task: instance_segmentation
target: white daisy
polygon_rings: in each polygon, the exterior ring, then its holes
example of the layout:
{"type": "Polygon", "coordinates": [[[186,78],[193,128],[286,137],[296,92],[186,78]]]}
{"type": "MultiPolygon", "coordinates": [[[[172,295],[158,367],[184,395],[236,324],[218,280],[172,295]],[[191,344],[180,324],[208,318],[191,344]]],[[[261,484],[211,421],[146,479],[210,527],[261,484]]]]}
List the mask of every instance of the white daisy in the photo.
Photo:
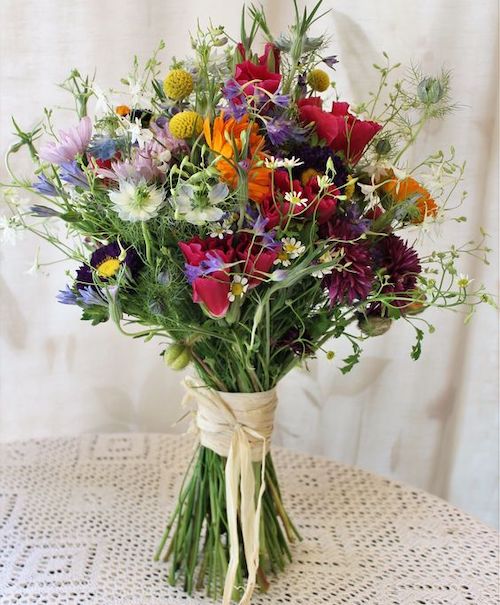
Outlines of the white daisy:
{"type": "Polygon", "coordinates": [[[120,181],[119,186],[119,190],[110,192],[109,196],[114,205],[114,209],[118,214],[121,219],[131,222],[146,221],[156,216],[160,207],[163,203],[163,195],[162,190],[152,185],[148,185],[143,181],[137,184],[134,184],[127,181],[120,181]]]}
{"type": "Polygon", "coordinates": [[[284,160],[272,156],[269,158],[265,158],[264,163],[266,168],[274,170],[275,169],[280,168],[284,166],[284,160]]]}
{"type": "Polygon", "coordinates": [[[292,260],[296,259],[296,258],[305,252],[305,246],[300,241],[293,237],[286,237],[281,239],[282,244],[282,248],[274,262],[274,264],[281,264],[286,267],[290,265],[292,260]]]}
{"type": "Polygon", "coordinates": [[[240,275],[235,275],[233,278],[228,295],[229,302],[234,302],[237,298],[241,298],[246,292],[248,288],[248,279],[240,275]]]}
{"type": "MultiPolygon", "coordinates": [[[[332,255],[330,250],[326,250],[318,259],[318,264],[322,264],[331,262],[335,259],[332,255]]],[[[325,268],[319,269],[311,274],[313,277],[322,278],[326,275],[332,274],[333,267],[325,268]]]]}
{"type": "Polygon", "coordinates": [[[232,227],[232,223],[231,219],[226,219],[220,223],[212,227],[212,231],[210,233],[210,237],[215,238],[223,239],[225,235],[230,235],[234,233],[232,227]]]}
{"type": "Polygon", "coordinates": [[[284,197],[286,201],[293,205],[301,206],[305,206],[306,204],[306,200],[302,199],[301,195],[303,194],[300,192],[290,191],[292,192],[287,192],[284,197]]]}
{"type": "Polygon", "coordinates": [[[457,283],[459,287],[464,289],[468,287],[474,280],[469,278],[469,276],[465,274],[460,273],[458,276],[458,280],[457,283]]]}
{"type": "Polygon", "coordinates": [[[293,158],[285,159],[283,161],[283,167],[287,168],[287,169],[296,167],[304,164],[304,162],[294,156],[291,157],[293,158]]]}

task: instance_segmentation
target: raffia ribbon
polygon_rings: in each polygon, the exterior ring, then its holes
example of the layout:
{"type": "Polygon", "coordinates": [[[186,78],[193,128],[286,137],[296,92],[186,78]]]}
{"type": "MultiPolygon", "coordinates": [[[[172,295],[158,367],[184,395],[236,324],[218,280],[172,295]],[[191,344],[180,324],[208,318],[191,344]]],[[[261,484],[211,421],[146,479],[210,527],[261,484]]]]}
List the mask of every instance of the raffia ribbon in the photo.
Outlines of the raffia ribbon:
{"type": "Polygon", "coordinates": [[[240,516],[241,529],[248,574],[247,583],[239,605],[248,605],[256,585],[256,579],[259,562],[259,534],[262,499],[265,488],[265,461],[272,435],[277,398],[275,388],[269,391],[252,393],[223,393],[209,388],[194,378],[186,377],[182,383],[187,391],[183,401],[184,406],[193,400],[196,404],[195,427],[202,445],[227,458],[225,469],[226,497],[230,551],[230,558],[224,586],[223,605],[230,605],[239,561],[239,542],[237,525],[239,496],[241,497],[240,516]],[[255,500],[255,479],[252,462],[261,461],[261,482],[257,500],[255,500]]]}

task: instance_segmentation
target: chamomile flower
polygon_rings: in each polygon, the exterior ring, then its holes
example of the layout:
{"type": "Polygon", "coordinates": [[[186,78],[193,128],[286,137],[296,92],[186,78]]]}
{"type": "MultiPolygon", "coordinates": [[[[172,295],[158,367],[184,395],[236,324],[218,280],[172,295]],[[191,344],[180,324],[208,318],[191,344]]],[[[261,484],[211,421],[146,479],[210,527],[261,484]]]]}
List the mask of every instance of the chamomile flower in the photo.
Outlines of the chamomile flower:
{"type": "Polygon", "coordinates": [[[232,228],[233,224],[231,219],[224,219],[222,222],[217,224],[212,227],[212,231],[210,233],[210,237],[215,238],[223,239],[225,235],[230,235],[234,233],[232,228]]]}
{"type": "MultiPolygon", "coordinates": [[[[331,262],[335,259],[330,250],[326,250],[318,259],[318,264],[322,264],[331,262]]],[[[326,268],[319,269],[311,274],[314,277],[318,278],[322,278],[326,275],[332,274],[333,267],[328,267],[326,268]]]]}
{"type": "Polygon", "coordinates": [[[286,267],[290,265],[292,260],[297,258],[306,251],[305,245],[294,237],[285,237],[281,239],[282,246],[280,251],[277,257],[274,262],[274,264],[280,264],[286,267]]]}
{"type": "Polygon", "coordinates": [[[302,198],[302,194],[301,192],[297,192],[292,190],[291,192],[287,192],[284,197],[286,201],[293,205],[294,206],[305,206],[307,201],[302,198]]]}
{"type": "Polygon", "coordinates": [[[289,169],[291,169],[299,166],[304,164],[304,162],[294,156],[291,157],[293,158],[284,159],[283,162],[283,167],[289,169]]]}
{"type": "Polygon", "coordinates": [[[114,209],[122,220],[131,222],[146,221],[158,215],[158,210],[163,203],[163,196],[162,191],[153,185],[147,185],[144,180],[136,184],[126,181],[120,181],[119,186],[119,190],[110,192],[109,196],[114,206],[114,209]]]}
{"type": "Polygon", "coordinates": [[[318,174],[316,178],[317,178],[317,180],[318,186],[321,191],[326,190],[335,185],[334,180],[332,179],[327,175],[320,175],[318,174]]]}
{"type": "Polygon", "coordinates": [[[265,157],[264,162],[265,167],[272,170],[284,167],[284,160],[279,158],[275,158],[274,156],[270,156],[269,158],[265,157]]]}
{"type": "Polygon", "coordinates": [[[228,298],[230,302],[234,302],[237,298],[241,298],[246,292],[248,288],[248,279],[240,275],[235,275],[232,280],[228,294],[228,298]]]}
{"type": "Polygon", "coordinates": [[[472,282],[473,280],[468,277],[468,275],[460,273],[458,277],[457,283],[459,287],[464,289],[468,287],[472,282]]]}

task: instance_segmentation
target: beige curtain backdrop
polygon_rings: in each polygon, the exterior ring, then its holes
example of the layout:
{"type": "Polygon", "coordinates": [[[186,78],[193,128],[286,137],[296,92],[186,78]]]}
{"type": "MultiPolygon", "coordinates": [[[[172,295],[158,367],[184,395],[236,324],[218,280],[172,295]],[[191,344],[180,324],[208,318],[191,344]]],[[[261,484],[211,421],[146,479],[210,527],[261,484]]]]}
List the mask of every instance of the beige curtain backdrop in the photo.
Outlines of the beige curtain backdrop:
{"type": "MultiPolygon", "coordinates": [[[[408,357],[414,335],[404,325],[396,324],[386,336],[367,341],[361,363],[346,377],[337,370],[338,361],[349,352],[345,344],[331,342],[337,358],[330,363],[323,358],[309,363],[309,371],[294,371],[281,384],[276,443],[342,460],[436,493],[491,524],[497,524],[498,496],[498,447],[497,314],[485,307],[465,329],[462,314],[432,312],[427,315],[438,331],[424,341],[423,359],[416,363],[408,357]]],[[[109,325],[94,327],[79,321],[76,309],[57,304],[54,297],[67,281],[64,264],[55,264],[35,274],[27,274],[39,243],[27,235],[14,247],[1,247],[1,377],[0,439],[7,440],[107,431],[168,431],[180,412],[180,375],[165,369],[159,357],[161,343],[144,343],[123,338],[109,325]]],[[[381,50],[406,63],[419,62],[426,73],[436,73],[443,63],[454,72],[454,96],[461,107],[445,122],[435,123],[426,130],[411,159],[417,160],[430,150],[455,144],[457,156],[469,162],[465,184],[470,196],[463,210],[470,218],[466,224],[449,223],[444,229],[442,246],[475,238],[481,225],[491,234],[492,264],[488,269],[471,259],[465,261],[463,271],[496,291],[498,274],[497,181],[497,5],[495,0],[337,0],[324,3],[333,9],[322,25],[332,38],[331,50],[342,60],[337,71],[338,87],[346,101],[361,102],[375,83],[372,63],[381,60],[381,50]]],[[[232,33],[238,34],[240,2],[189,0],[100,0],[1,0],[0,145],[2,156],[11,141],[11,113],[23,127],[33,126],[43,107],[68,103],[54,83],[61,82],[73,66],[90,73],[97,67],[97,79],[102,88],[118,85],[119,77],[127,73],[133,54],[146,59],[161,37],[166,41],[165,59],[189,53],[188,31],[197,21],[225,22],[232,33]]],[[[267,0],[270,21],[277,31],[291,19],[292,1],[267,0]]],[[[58,260],[53,250],[40,246],[41,261],[58,260]]],[[[57,120],[70,121],[71,115],[62,109],[57,120]]]]}

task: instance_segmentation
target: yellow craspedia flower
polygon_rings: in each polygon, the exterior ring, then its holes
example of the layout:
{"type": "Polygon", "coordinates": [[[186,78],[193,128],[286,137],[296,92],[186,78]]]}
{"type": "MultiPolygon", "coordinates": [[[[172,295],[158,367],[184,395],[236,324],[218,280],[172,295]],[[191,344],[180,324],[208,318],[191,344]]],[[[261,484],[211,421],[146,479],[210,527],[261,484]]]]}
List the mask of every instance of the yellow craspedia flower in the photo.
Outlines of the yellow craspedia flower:
{"type": "Polygon", "coordinates": [[[190,73],[183,69],[172,69],[167,75],[163,83],[163,88],[166,95],[173,100],[181,100],[190,95],[193,90],[194,82],[193,84],[193,79],[190,73]]]}
{"type": "Polygon", "coordinates": [[[306,186],[310,179],[314,177],[321,176],[321,173],[316,170],[313,168],[308,168],[302,172],[300,179],[303,186],[306,186]]]}
{"type": "Polygon", "coordinates": [[[169,122],[170,131],[173,136],[180,139],[187,139],[200,134],[203,128],[203,119],[196,111],[184,111],[174,115],[169,122]]]}
{"type": "Polygon", "coordinates": [[[314,69],[307,75],[307,82],[311,88],[315,91],[322,92],[326,91],[330,85],[330,79],[327,73],[320,69],[314,69]]]}

